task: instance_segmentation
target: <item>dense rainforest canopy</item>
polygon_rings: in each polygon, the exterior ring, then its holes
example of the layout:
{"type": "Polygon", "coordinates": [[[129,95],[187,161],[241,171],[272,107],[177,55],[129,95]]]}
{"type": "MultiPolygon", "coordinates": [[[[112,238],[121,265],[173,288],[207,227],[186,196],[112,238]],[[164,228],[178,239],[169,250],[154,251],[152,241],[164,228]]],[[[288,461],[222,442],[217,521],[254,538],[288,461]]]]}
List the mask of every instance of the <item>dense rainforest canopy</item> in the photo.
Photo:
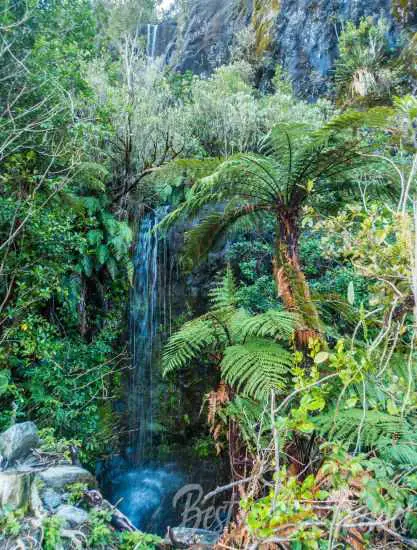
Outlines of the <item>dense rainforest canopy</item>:
{"type": "MultiPolygon", "coordinates": [[[[132,439],[128,401],[132,392],[132,347],[129,332],[129,304],[146,252],[139,249],[137,235],[145,216],[159,213],[149,238],[172,240],[169,269],[177,278],[165,320],[150,340],[153,375],[145,380],[158,400],[153,453],[160,459],[181,448],[195,459],[227,462],[226,484],[237,502],[230,522],[224,524],[217,548],[352,549],[417,547],[417,41],[408,20],[408,2],[394,2],[393,17],[403,25],[393,41],[393,23],[378,14],[339,26],[338,55],[324,95],[294,94],[300,87],[271,55],[272,14],[280,8],[276,2],[255,2],[251,19],[235,36],[226,60],[203,74],[175,70],[183,28],[192,7],[188,0],[174,2],[169,11],[153,0],[1,0],[0,19],[0,433],[29,420],[37,424],[41,442],[36,457],[41,460],[72,460],[94,471],[95,465],[125,452],[132,439]],[[169,61],[155,54],[155,26],[163,21],[177,25],[177,51],[169,61]]],[[[85,501],[86,487],[79,483],[67,488],[69,503],[90,512],[83,523],[72,531],[57,515],[27,506],[6,506],[0,476],[0,549],[147,549],[161,545],[163,540],[114,521],[113,511],[92,509],[85,501]]],[[[0,473],[10,467],[0,454],[0,473]]]]}

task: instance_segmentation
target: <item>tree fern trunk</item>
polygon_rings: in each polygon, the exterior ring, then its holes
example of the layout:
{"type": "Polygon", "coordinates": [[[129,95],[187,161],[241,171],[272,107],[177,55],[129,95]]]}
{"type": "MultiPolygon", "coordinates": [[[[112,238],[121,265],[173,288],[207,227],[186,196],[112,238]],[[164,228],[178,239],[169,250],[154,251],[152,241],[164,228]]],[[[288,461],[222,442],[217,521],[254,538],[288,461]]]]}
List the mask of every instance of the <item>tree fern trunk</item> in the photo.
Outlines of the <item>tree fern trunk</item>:
{"type": "Polygon", "coordinates": [[[285,308],[290,311],[294,311],[300,314],[305,326],[297,331],[297,340],[300,345],[307,345],[309,337],[317,337],[322,331],[322,325],[315,305],[311,298],[309,287],[301,267],[298,250],[299,238],[300,233],[299,230],[297,217],[293,215],[280,215],[278,223],[279,228],[277,232],[276,247],[276,253],[273,264],[274,277],[276,284],[278,293],[282,300],[285,308]]]}

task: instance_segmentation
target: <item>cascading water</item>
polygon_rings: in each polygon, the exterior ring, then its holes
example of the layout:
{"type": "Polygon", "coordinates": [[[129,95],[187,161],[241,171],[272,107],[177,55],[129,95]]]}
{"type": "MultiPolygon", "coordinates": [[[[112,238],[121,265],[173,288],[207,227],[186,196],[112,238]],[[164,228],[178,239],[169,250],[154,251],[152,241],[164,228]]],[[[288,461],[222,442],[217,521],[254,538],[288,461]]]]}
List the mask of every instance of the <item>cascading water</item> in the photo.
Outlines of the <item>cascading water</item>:
{"type": "Polygon", "coordinates": [[[159,25],[155,25],[148,24],[147,27],[147,46],[146,50],[147,52],[147,56],[152,59],[155,59],[156,55],[157,39],[159,25]]]}
{"type": "Polygon", "coordinates": [[[112,499],[122,500],[119,507],[139,529],[162,532],[168,519],[163,508],[168,508],[166,500],[182,485],[182,477],[178,472],[174,464],[159,465],[154,459],[154,424],[158,401],[155,397],[158,380],[154,373],[160,342],[160,335],[166,322],[167,308],[166,302],[167,288],[167,259],[166,240],[154,230],[167,212],[167,208],[160,208],[143,217],[140,223],[133,261],[134,265],[134,278],[130,301],[129,326],[132,365],[129,384],[128,403],[129,447],[127,454],[129,465],[123,463],[113,469],[112,488],[112,499]]]}
{"type": "Polygon", "coordinates": [[[161,217],[158,213],[152,213],[144,217],[141,222],[134,258],[134,281],[130,304],[130,338],[132,362],[132,371],[130,379],[129,398],[129,439],[132,456],[136,462],[142,462],[145,457],[145,450],[148,455],[152,454],[154,401],[153,397],[153,364],[155,343],[158,332],[159,315],[158,308],[159,283],[158,270],[158,251],[160,239],[154,230],[161,217]]]}
{"type": "Polygon", "coordinates": [[[127,397],[127,420],[129,431],[129,441],[123,457],[117,456],[110,459],[104,467],[102,481],[106,495],[112,503],[117,503],[121,511],[142,531],[164,534],[168,526],[180,525],[182,518],[181,507],[173,507],[174,495],[187,483],[199,483],[211,489],[219,473],[218,467],[211,458],[209,464],[177,454],[174,459],[159,461],[158,454],[160,441],[158,411],[158,404],[163,397],[164,389],[158,374],[158,358],[164,334],[170,333],[171,311],[171,297],[177,280],[174,274],[176,265],[171,249],[174,243],[158,234],[155,228],[168,212],[168,207],[162,207],[145,215],[140,222],[134,256],[134,280],[130,298],[129,327],[132,362],[127,397]]]}

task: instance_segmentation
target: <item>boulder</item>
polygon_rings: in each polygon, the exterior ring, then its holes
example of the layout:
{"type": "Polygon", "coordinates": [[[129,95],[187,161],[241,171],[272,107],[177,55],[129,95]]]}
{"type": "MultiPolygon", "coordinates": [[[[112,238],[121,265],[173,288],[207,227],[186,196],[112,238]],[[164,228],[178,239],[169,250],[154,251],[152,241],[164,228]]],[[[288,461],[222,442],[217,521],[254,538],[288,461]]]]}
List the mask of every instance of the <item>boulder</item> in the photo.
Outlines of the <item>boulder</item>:
{"type": "Polygon", "coordinates": [[[31,473],[26,473],[18,472],[14,470],[9,470],[4,472],[0,472],[0,509],[8,508],[14,510],[27,507],[29,503],[30,490],[31,484],[31,473]]]}
{"type": "Polygon", "coordinates": [[[62,497],[57,491],[47,486],[44,490],[42,490],[40,495],[43,505],[48,511],[53,512],[62,504],[62,497]]]}
{"type": "Polygon", "coordinates": [[[89,515],[86,511],[80,508],[74,506],[68,505],[61,505],[58,509],[55,515],[63,520],[64,526],[67,528],[72,528],[77,527],[88,520],[89,515]]]}
{"type": "Polygon", "coordinates": [[[46,487],[56,490],[64,490],[67,485],[75,483],[82,483],[86,484],[90,487],[95,487],[97,482],[94,476],[89,472],[83,468],[71,465],[60,465],[52,467],[38,473],[38,478],[44,483],[46,487]]]}
{"type": "Polygon", "coordinates": [[[11,427],[0,435],[0,455],[9,465],[17,460],[25,458],[30,452],[32,448],[36,448],[40,442],[37,431],[36,425],[32,422],[23,422],[25,423],[16,424],[11,427]]]}

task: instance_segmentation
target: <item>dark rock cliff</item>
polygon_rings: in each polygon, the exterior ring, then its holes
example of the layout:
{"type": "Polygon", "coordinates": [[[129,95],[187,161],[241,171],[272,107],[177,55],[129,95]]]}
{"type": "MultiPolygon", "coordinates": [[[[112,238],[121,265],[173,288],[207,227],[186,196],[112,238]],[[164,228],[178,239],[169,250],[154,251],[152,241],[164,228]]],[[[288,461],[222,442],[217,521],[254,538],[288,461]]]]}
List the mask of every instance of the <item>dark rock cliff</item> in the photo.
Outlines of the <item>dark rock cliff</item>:
{"type": "Polygon", "coordinates": [[[280,10],[275,24],[273,40],[273,57],[281,63],[283,67],[289,74],[294,84],[295,91],[300,95],[308,97],[316,97],[326,91],[329,77],[333,69],[337,53],[338,34],[341,30],[344,22],[351,20],[357,22],[364,16],[384,17],[390,21],[394,36],[398,30],[391,15],[391,0],[282,0],[280,10]]]}
{"type": "Polygon", "coordinates": [[[249,23],[250,19],[251,2],[239,2],[235,0],[196,0],[191,3],[190,12],[188,16],[180,50],[178,54],[178,62],[177,69],[182,72],[189,70],[198,74],[208,74],[216,67],[228,61],[230,48],[235,33],[249,23]]]}
{"type": "MultiPolygon", "coordinates": [[[[271,36],[264,41],[268,45],[269,53],[266,57],[269,61],[264,70],[264,78],[270,78],[276,63],[281,63],[292,79],[297,93],[309,98],[314,98],[326,91],[337,54],[337,36],[345,22],[349,20],[357,22],[362,16],[385,17],[391,25],[391,34],[393,41],[397,39],[402,28],[394,14],[398,0],[281,0],[279,4],[273,0],[191,0],[187,21],[177,42],[179,46],[176,53],[176,68],[181,72],[190,70],[198,74],[208,74],[215,68],[229,59],[231,45],[237,32],[245,26],[257,21],[257,10],[263,10],[270,17],[271,11],[273,20],[269,30],[271,36]]],[[[407,23],[412,24],[417,17],[417,9],[410,8],[407,23]]],[[[409,0],[415,4],[416,0],[409,0]]]]}

